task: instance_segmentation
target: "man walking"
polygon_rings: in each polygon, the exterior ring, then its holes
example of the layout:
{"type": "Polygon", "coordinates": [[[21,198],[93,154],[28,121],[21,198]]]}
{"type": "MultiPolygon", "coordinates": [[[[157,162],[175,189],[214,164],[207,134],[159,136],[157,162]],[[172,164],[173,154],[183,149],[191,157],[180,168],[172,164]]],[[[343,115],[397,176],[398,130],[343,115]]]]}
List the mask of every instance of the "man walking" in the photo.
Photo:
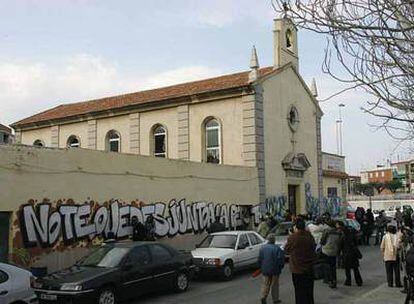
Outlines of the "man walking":
{"type": "Polygon", "coordinates": [[[267,236],[268,243],[262,246],[259,253],[258,263],[261,269],[263,277],[263,281],[261,291],[261,302],[262,304],[266,303],[266,300],[270,291],[271,291],[273,303],[280,303],[279,294],[279,276],[281,272],[284,265],[284,252],[279,246],[275,244],[276,238],[275,234],[271,233],[267,236]]]}
{"type": "Polygon", "coordinates": [[[289,236],[285,248],[286,254],[290,255],[289,262],[292,274],[292,278],[295,290],[295,296],[296,304],[314,304],[314,299],[313,295],[314,283],[312,267],[316,259],[315,247],[316,247],[314,239],[310,233],[305,230],[305,221],[301,218],[297,218],[294,228],[294,233],[289,236]]]}

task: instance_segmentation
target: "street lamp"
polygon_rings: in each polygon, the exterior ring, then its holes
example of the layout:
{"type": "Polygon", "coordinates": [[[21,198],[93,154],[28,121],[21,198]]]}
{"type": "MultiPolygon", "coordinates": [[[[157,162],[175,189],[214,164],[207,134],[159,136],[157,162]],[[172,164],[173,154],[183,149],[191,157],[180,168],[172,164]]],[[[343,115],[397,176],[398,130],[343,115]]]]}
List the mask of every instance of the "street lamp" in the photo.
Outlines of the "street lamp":
{"type": "Polygon", "coordinates": [[[343,133],[342,126],[343,122],[342,117],[342,113],[341,108],[345,107],[345,104],[341,103],[338,105],[339,111],[339,118],[340,119],[336,120],[336,130],[337,148],[337,153],[342,156],[343,154],[343,133]]]}

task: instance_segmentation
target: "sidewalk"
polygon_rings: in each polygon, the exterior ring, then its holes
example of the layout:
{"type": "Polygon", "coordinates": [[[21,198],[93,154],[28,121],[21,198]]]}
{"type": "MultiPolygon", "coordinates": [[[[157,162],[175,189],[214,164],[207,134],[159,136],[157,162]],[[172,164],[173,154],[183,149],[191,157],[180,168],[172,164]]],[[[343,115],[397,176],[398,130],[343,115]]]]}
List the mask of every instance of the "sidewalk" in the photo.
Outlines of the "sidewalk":
{"type": "Polygon", "coordinates": [[[401,288],[392,288],[388,287],[386,283],[385,283],[366,293],[358,298],[359,299],[349,301],[348,303],[357,304],[375,303],[376,304],[404,304],[405,299],[406,295],[400,292],[401,288]]]}

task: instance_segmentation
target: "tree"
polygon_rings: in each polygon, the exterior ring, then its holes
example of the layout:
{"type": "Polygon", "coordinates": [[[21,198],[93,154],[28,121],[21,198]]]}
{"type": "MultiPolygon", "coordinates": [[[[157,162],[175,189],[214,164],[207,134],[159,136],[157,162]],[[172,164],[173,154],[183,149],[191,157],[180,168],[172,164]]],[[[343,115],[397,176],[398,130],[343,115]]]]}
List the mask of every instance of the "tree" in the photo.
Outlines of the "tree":
{"type": "Polygon", "coordinates": [[[393,193],[395,193],[397,190],[402,188],[403,186],[403,185],[400,179],[392,179],[394,180],[385,183],[385,187],[391,191],[393,193]]]}
{"type": "Polygon", "coordinates": [[[368,183],[364,184],[356,184],[355,187],[355,191],[357,194],[369,196],[373,196],[374,194],[374,188],[372,184],[368,183]]]}
{"type": "Polygon", "coordinates": [[[362,107],[364,111],[382,119],[381,125],[393,138],[406,139],[413,138],[414,128],[414,0],[377,0],[373,1],[361,0],[292,0],[288,3],[283,0],[272,0],[273,7],[278,13],[289,14],[297,26],[325,35],[327,43],[323,65],[323,71],[337,80],[347,84],[347,88],[333,96],[349,89],[361,88],[373,96],[373,100],[367,101],[367,105],[362,107]]]}

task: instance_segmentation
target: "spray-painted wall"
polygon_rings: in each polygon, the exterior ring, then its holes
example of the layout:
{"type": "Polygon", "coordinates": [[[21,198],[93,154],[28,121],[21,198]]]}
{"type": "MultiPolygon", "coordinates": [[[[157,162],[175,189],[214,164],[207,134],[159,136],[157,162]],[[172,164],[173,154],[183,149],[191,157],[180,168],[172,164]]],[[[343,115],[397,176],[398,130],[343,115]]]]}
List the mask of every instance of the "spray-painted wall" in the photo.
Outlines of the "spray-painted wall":
{"type": "Polygon", "coordinates": [[[38,148],[22,146],[0,146],[0,211],[12,212],[9,252],[14,260],[22,248],[30,254],[31,260],[37,266],[47,265],[52,270],[66,266],[82,255],[91,244],[98,243],[110,234],[120,239],[128,237],[131,233],[130,219],[135,216],[142,222],[150,214],[154,215],[156,222],[156,234],[163,241],[171,242],[178,247],[191,248],[202,236],[207,227],[217,216],[229,228],[245,227],[259,220],[259,196],[257,172],[256,168],[217,165],[155,158],[142,156],[77,149],[66,150],[38,148]]]}

